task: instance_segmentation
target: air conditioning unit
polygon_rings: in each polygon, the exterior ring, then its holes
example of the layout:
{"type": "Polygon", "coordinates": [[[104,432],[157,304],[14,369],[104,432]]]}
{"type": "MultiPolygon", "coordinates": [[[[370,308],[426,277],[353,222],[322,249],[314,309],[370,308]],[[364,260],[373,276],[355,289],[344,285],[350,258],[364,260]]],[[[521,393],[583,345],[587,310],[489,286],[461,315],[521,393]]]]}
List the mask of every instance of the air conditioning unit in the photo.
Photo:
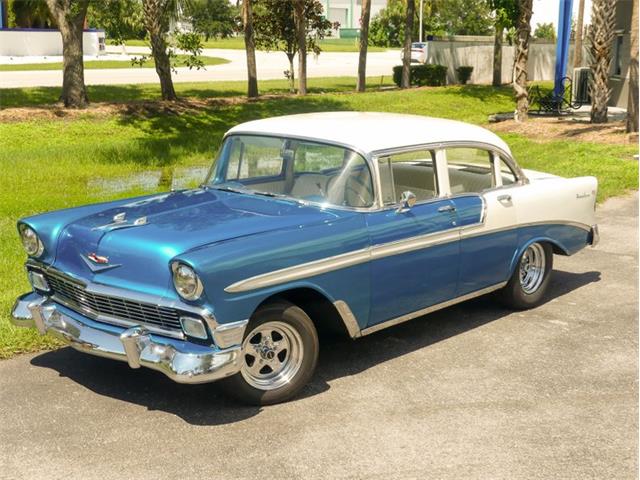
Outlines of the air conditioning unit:
{"type": "Polygon", "coordinates": [[[586,104],[590,103],[589,86],[589,80],[591,73],[590,67],[581,67],[579,68],[574,68],[573,73],[572,88],[573,103],[586,104]]]}

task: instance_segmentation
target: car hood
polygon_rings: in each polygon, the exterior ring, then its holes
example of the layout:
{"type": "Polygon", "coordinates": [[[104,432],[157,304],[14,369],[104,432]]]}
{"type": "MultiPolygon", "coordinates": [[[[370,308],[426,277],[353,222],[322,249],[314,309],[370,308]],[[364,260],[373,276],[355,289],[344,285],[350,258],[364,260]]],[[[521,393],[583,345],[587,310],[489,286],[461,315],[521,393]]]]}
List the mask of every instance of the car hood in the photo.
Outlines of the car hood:
{"type": "Polygon", "coordinates": [[[169,261],[177,255],[228,240],[278,229],[297,229],[307,225],[335,219],[340,213],[281,199],[207,189],[197,189],[158,195],[104,209],[71,222],[62,231],[58,239],[54,266],[65,272],[100,283],[139,290],[158,295],[166,293],[171,284],[169,261]]]}

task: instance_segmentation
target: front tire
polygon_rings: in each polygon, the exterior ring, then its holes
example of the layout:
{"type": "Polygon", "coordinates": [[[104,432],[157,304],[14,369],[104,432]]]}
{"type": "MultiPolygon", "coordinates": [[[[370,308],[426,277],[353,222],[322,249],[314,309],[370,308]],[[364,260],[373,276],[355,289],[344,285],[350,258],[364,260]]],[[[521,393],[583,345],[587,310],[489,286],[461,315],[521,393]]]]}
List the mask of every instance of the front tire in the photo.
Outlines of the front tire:
{"type": "Polygon", "coordinates": [[[528,246],[523,253],[507,285],[503,288],[501,297],[505,304],[515,309],[522,310],[533,308],[541,304],[543,300],[550,281],[550,275],[553,268],[553,249],[548,243],[541,243],[535,242],[528,246]]]}
{"type": "Polygon", "coordinates": [[[227,391],[242,402],[254,405],[266,405],[279,403],[288,400],[297,394],[310,380],[317,365],[319,346],[317,332],[313,323],[307,314],[300,308],[288,302],[282,301],[261,307],[256,311],[247,327],[242,345],[241,366],[240,372],[225,381],[227,391]]]}

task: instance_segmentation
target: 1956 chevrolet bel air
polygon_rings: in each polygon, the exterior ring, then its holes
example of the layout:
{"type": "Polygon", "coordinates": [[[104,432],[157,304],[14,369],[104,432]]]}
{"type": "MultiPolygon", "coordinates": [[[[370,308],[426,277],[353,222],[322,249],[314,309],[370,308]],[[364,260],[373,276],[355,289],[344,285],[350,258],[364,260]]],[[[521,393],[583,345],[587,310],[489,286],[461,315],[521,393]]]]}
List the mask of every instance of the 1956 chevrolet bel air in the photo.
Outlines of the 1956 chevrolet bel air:
{"type": "Polygon", "coordinates": [[[57,336],[77,350],[128,362],[130,368],[150,367],[180,383],[200,383],[223,379],[230,391],[248,403],[265,404],[283,401],[295,395],[311,378],[319,356],[318,328],[337,327],[354,339],[465,300],[497,290],[499,298],[518,310],[539,305],[548,289],[554,254],[570,255],[599,240],[595,217],[597,179],[590,177],[568,179],[519,168],[502,139],[480,127],[454,121],[410,115],[344,112],[295,115],[252,121],[232,128],[225,136],[218,157],[202,187],[51,212],[19,220],[18,230],[29,258],[25,265],[33,290],[18,299],[13,310],[13,323],[57,336]]]}

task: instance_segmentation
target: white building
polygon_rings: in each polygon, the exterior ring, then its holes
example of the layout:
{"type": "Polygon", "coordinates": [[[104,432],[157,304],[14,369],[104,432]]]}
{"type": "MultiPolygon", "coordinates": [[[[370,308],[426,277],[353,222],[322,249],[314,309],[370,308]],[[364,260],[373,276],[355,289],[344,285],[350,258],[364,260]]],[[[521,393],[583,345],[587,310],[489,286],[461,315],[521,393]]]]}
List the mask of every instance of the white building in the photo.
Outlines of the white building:
{"type": "MultiPolygon", "coordinates": [[[[360,28],[360,19],[362,7],[362,0],[320,0],[323,6],[329,20],[340,24],[339,32],[340,38],[351,38],[357,36],[360,28]]],[[[386,7],[387,0],[371,0],[371,19],[381,10],[386,7]]]]}

